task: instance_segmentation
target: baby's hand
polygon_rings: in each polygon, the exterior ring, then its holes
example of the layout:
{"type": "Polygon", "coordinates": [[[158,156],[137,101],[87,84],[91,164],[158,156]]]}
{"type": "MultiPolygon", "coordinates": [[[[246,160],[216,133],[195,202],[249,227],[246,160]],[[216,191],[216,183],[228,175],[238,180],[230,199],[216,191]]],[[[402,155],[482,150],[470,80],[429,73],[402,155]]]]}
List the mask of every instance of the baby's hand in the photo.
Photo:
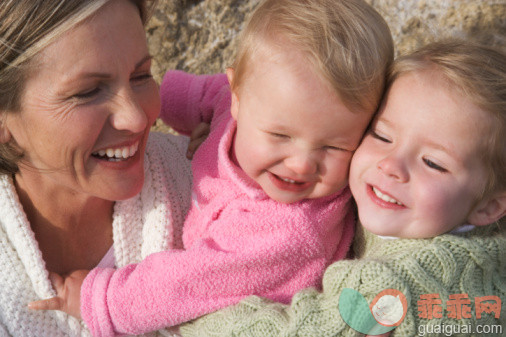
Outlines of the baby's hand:
{"type": "Polygon", "coordinates": [[[82,284],[89,271],[90,270],[77,270],[64,277],[61,276],[55,273],[50,273],[49,277],[55,290],[56,290],[57,296],[49,299],[32,302],[28,304],[28,309],[39,310],[59,310],[77,318],[81,319],[80,308],[80,292],[82,284]]]}
{"type": "Polygon", "coordinates": [[[190,136],[190,141],[188,146],[187,153],[186,155],[188,159],[192,159],[195,152],[198,148],[207,138],[209,134],[210,130],[210,125],[211,124],[202,122],[193,130],[190,136]]]}

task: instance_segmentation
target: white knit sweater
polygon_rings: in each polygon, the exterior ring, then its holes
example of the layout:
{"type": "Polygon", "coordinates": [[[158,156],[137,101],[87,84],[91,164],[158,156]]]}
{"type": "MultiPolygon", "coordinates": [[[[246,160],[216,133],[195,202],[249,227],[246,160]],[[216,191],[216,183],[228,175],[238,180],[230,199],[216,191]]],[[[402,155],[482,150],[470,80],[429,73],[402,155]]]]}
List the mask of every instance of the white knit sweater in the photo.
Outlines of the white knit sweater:
{"type": "MultiPolygon", "coordinates": [[[[183,222],[191,201],[191,176],[190,163],[185,157],[187,142],[186,138],[152,132],[149,139],[145,157],[145,182],[141,193],[129,200],[117,202],[114,209],[113,224],[114,253],[118,267],[139,261],[151,253],[169,248],[182,248],[181,238],[183,222]]],[[[11,176],[0,176],[0,337],[9,336],[29,337],[90,336],[89,331],[82,322],[61,312],[49,311],[31,311],[26,308],[27,304],[34,300],[53,297],[55,293],[48,278],[47,270],[33,233],[18,199],[11,176]]],[[[144,336],[159,336],[158,332],[144,336]]]]}

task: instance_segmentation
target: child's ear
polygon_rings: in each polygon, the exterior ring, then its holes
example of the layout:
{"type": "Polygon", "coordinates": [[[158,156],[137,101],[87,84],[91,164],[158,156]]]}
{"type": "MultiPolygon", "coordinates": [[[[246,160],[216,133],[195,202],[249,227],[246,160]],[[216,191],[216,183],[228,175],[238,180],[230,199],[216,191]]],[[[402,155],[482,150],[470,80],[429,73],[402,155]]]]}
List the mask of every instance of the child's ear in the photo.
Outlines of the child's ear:
{"type": "Polygon", "coordinates": [[[506,191],[502,191],[495,194],[490,197],[485,199],[479,203],[471,212],[468,217],[468,222],[473,225],[480,226],[487,225],[493,223],[497,221],[506,215],[506,191]]]}
{"type": "MultiPolygon", "coordinates": [[[[239,107],[239,101],[238,96],[236,90],[231,90],[231,114],[234,119],[237,120],[238,113],[239,107]]],[[[234,78],[235,72],[233,68],[227,68],[226,72],[229,83],[232,89],[232,85],[234,78]]]]}
{"type": "Polygon", "coordinates": [[[6,124],[6,117],[5,112],[0,112],[0,144],[3,144],[9,142],[11,138],[11,134],[6,124]]]}

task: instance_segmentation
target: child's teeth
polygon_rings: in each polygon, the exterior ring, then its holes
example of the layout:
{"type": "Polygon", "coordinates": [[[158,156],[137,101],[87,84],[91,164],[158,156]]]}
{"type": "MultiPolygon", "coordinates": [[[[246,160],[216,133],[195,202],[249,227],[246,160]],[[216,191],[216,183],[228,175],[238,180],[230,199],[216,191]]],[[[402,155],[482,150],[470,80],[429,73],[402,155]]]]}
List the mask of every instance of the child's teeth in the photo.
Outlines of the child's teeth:
{"type": "Polygon", "coordinates": [[[112,156],[113,158],[115,153],[114,149],[108,149],[107,148],[106,153],[107,156],[112,158],[112,156]]]}
{"type": "Polygon", "coordinates": [[[296,181],[290,179],[284,178],[280,178],[284,181],[290,183],[296,183],[296,181]]]}
{"type": "Polygon", "coordinates": [[[403,204],[392,198],[387,195],[384,194],[378,190],[374,187],[372,187],[372,189],[376,196],[382,200],[387,202],[396,204],[400,205],[404,205],[403,204]]]}

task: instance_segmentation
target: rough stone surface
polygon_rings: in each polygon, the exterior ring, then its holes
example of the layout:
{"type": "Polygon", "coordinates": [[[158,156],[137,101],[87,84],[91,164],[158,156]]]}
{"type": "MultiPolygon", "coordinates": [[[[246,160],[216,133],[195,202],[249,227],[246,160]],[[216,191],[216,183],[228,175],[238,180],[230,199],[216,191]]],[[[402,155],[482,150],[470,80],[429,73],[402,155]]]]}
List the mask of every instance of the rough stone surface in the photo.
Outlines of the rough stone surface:
{"type": "MultiPolygon", "coordinates": [[[[160,0],[147,28],[150,51],[154,57],[153,72],[156,80],[160,81],[164,73],[170,69],[179,69],[199,74],[222,72],[232,63],[237,42],[237,36],[249,14],[261,0],[160,0]]],[[[383,16],[389,25],[396,44],[396,54],[408,52],[430,41],[446,35],[481,35],[490,43],[506,47],[506,0],[366,0],[383,16]]]]}

